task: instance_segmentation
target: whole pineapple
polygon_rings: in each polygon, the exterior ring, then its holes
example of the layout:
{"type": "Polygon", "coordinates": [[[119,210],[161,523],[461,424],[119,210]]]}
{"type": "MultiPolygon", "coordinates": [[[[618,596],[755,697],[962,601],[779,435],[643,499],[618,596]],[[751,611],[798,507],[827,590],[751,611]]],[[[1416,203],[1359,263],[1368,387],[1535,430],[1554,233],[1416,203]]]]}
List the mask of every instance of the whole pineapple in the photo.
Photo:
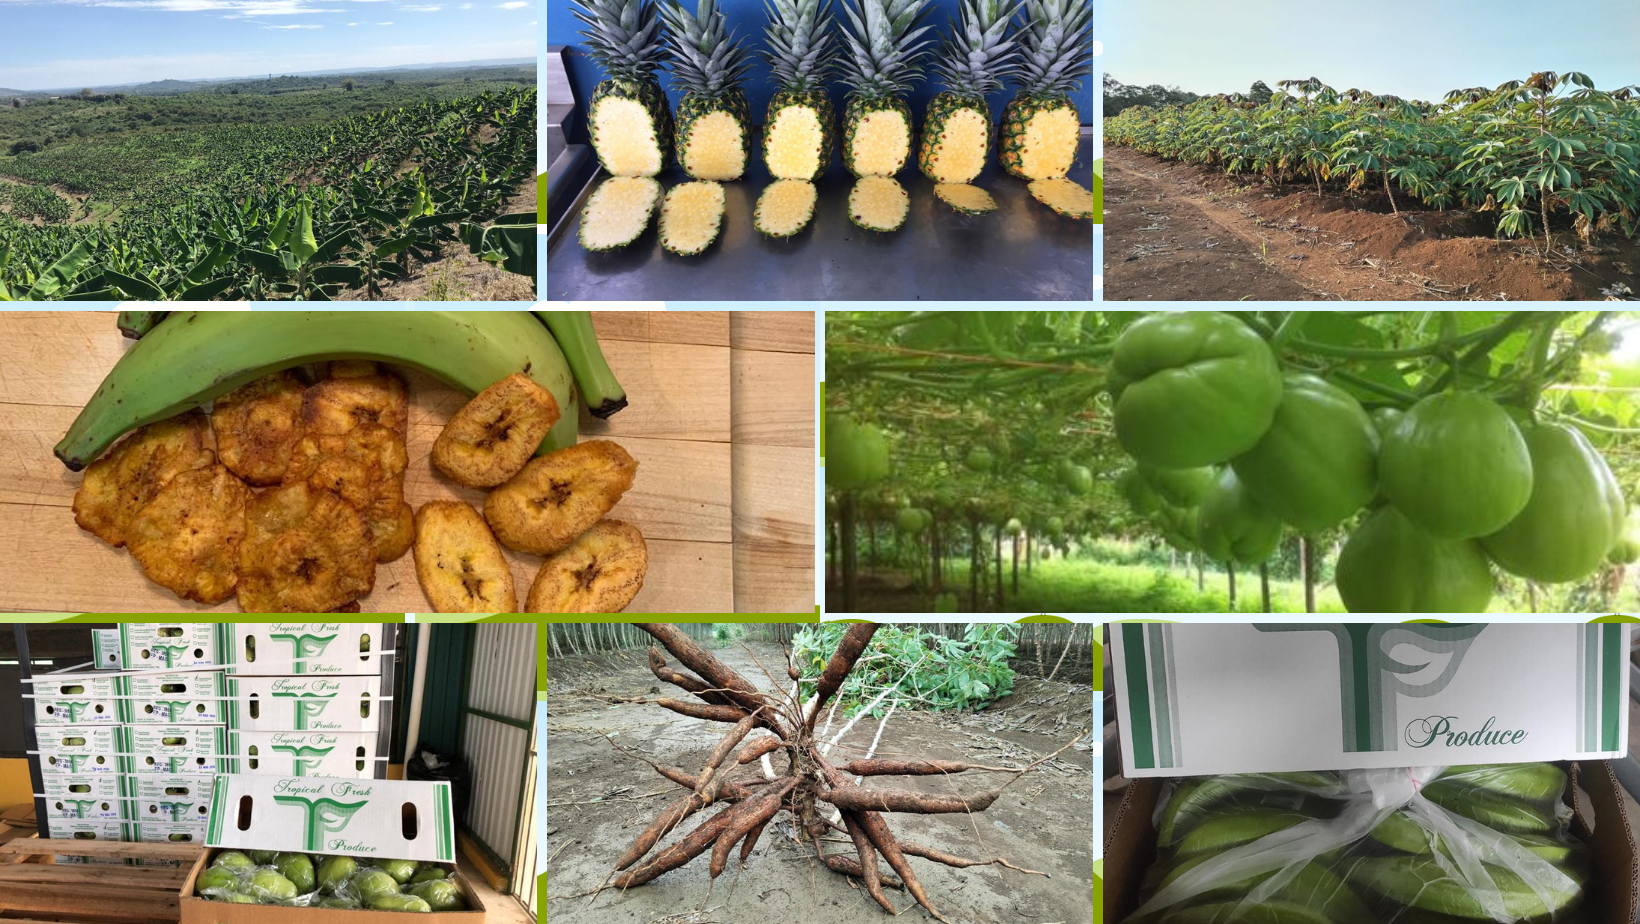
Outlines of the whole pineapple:
{"type": "Polygon", "coordinates": [[[929,27],[909,31],[929,0],[845,0],[843,33],[848,53],[843,59],[843,82],[851,87],[845,112],[843,146],[845,167],[856,176],[892,176],[902,169],[911,152],[912,116],[903,95],[924,75],[917,63],[929,43],[916,41],[929,27]]]}
{"type": "Polygon", "coordinates": [[[748,66],[744,50],[726,30],[725,18],[714,0],[699,0],[696,15],[692,15],[676,0],[662,0],[661,13],[668,27],[667,42],[671,55],[674,84],[683,94],[676,112],[675,144],[677,160],[687,175],[698,180],[733,181],[743,176],[750,152],[751,127],[749,105],[739,83],[748,66]]]}
{"type": "Polygon", "coordinates": [[[1080,120],[1067,92],[1092,72],[1092,7],[1083,0],[1025,0],[1025,25],[1020,34],[1022,57],[1018,73],[1019,90],[1003,111],[999,152],[1002,165],[1010,175],[1029,180],[1065,177],[1073,163],[1080,138],[1080,120]]]}
{"type": "Polygon", "coordinates": [[[612,175],[655,177],[664,167],[672,142],[672,123],[664,94],[654,75],[662,53],[662,22],[652,0],[572,0],[572,14],[591,29],[580,34],[585,37],[590,55],[604,68],[605,78],[596,87],[590,101],[588,123],[593,147],[602,167],[612,175]]]}
{"type": "Polygon", "coordinates": [[[833,16],[826,10],[827,0],[766,0],[768,23],[765,31],[769,50],[763,54],[771,66],[778,88],[770,101],[764,122],[763,155],[771,177],[815,181],[829,168],[835,136],[835,111],[825,88],[826,79],[835,62],[836,49],[832,42],[833,16]]]}
{"type": "Polygon", "coordinates": [[[993,123],[985,94],[1001,88],[1001,80],[1012,75],[1018,55],[1015,39],[1008,34],[1011,21],[1021,6],[1018,1],[1010,5],[998,0],[961,0],[961,24],[953,23],[951,36],[941,49],[932,67],[947,86],[929,102],[921,135],[918,160],[920,172],[938,184],[967,184],[981,172],[990,151],[993,123]]]}

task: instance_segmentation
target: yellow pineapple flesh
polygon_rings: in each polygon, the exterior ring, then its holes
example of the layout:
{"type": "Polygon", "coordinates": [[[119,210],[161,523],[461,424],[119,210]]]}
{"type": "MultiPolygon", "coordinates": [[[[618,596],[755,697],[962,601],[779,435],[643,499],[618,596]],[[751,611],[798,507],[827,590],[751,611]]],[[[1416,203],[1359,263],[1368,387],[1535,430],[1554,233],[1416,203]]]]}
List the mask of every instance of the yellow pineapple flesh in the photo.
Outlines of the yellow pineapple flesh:
{"type": "Polygon", "coordinates": [[[1036,113],[1026,123],[1024,135],[1024,149],[1020,156],[1023,171],[1027,179],[1035,180],[1065,177],[1074,162],[1080,139],[1079,119],[1075,109],[1066,106],[1036,113]]]}
{"type": "Polygon", "coordinates": [[[1077,219],[1089,219],[1094,217],[1094,199],[1092,191],[1065,177],[1033,180],[1027,186],[1032,197],[1061,215],[1077,219]]]}
{"type": "Polygon", "coordinates": [[[891,110],[877,110],[869,113],[859,120],[852,139],[853,169],[859,176],[892,176],[902,169],[910,153],[910,127],[901,113],[891,110]]]}
{"type": "Polygon", "coordinates": [[[860,227],[876,231],[894,231],[903,226],[909,212],[909,195],[901,185],[891,177],[879,176],[865,176],[857,180],[849,195],[848,205],[851,221],[860,227]]]}
{"type": "Polygon", "coordinates": [[[790,237],[803,229],[813,217],[817,198],[817,190],[813,183],[802,180],[783,179],[774,181],[760,195],[755,208],[754,226],[761,232],[774,237],[790,237]]]}
{"type": "Polygon", "coordinates": [[[604,251],[626,246],[640,237],[648,225],[660,196],[660,184],[651,177],[610,177],[594,191],[582,213],[578,235],[582,247],[592,251],[604,251]]]}
{"type": "Polygon", "coordinates": [[[663,247],[672,252],[683,255],[698,254],[716,240],[721,227],[725,201],[725,191],[719,183],[710,181],[692,181],[675,186],[667,194],[661,208],[660,233],[663,247]]]}
{"type": "Polygon", "coordinates": [[[745,163],[742,127],[730,112],[715,111],[696,121],[688,136],[685,158],[688,174],[699,180],[727,181],[737,179],[744,173],[745,163]]]}
{"type": "Polygon", "coordinates": [[[953,184],[941,183],[934,186],[934,192],[937,197],[958,212],[965,214],[982,214],[995,211],[998,207],[993,197],[985,190],[979,187],[967,184],[953,184]]]}
{"type": "Polygon", "coordinates": [[[764,155],[770,174],[777,179],[807,180],[818,171],[824,132],[816,112],[808,106],[787,106],[777,113],[768,134],[769,139],[764,155]]]}
{"type": "Polygon", "coordinates": [[[595,112],[595,124],[590,128],[595,147],[609,172],[618,176],[655,176],[663,167],[663,154],[649,110],[638,100],[608,97],[598,101],[595,112]]]}
{"type": "Polygon", "coordinates": [[[965,108],[954,111],[947,119],[940,137],[935,143],[932,158],[936,182],[962,185],[977,177],[984,167],[989,144],[989,127],[984,117],[974,109],[965,108]]]}

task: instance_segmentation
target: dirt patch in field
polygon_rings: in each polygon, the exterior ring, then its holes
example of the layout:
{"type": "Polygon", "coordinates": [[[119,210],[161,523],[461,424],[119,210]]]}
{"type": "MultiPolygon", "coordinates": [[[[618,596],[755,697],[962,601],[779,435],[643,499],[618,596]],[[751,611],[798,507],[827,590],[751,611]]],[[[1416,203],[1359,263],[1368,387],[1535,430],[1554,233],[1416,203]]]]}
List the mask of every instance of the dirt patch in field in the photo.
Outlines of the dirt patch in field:
{"type": "MultiPolygon", "coordinates": [[[[547,864],[549,914],[554,924],[862,924],[933,920],[903,892],[885,892],[905,917],[891,918],[854,881],[822,867],[796,842],[790,815],[782,811],[764,832],[745,868],[736,870],[738,851],[710,892],[706,855],[643,886],[586,897],[608,874],[615,859],[664,806],[685,793],[646,765],[612,748],[602,734],[663,764],[697,770],[728,726],[681,716],[651,704],[609,703],[610,696],[684,696],[649,673],[642,649],[612,658],[554,658],[549,662],[547,706],[548,816],[543,843],[547,864]]],[[[980,860],[1000,856],[1017,865],[1051,874],[1047,879],[990,865],[959,870],[919,858],[909,860],[935,908],[962,924],[1091,924],[1092,737],[1012,784],[987,811],[973,815],[889,815],[896,837],[980,860]]],[[[959,714],[897,711],[887,726],[875,756],[941,758],[1019,766],[1051,753],[1092,723],[1092,686],[1020,679],[1014,693],[979,713],[959,714]]],[[[712,650],[715,655],[764,691],[775,687],[756,662],[783,677],[780,646],[754,642],[712,650]]],[[[893,785],[933,793],[970,792],[996,785],[993,774],[964,774],[953,779],[893,777],[893,785]]],[[[833,755],[863,756],[877,730],[876,720],[861,719],[833,755]]],[[[756,766],[735,770],[735,778],[756,776],[756,766]]],[[[690,831],[709,810],[683,823],[690,831]]]]}
{"type": "Polygon", "coordinates": [[[1583,247],[1570,232],[1556,230],[1554,252],[1541,256],[1542,241],[1496,241],[1490,216],[1464,211],[1419,211],[1402,195],[1396,196],[1397,215],[1382,190],[1344,198],[1296,184],[1278,188],[1206,168],[1169,162],[1117,146],[1107,151],[1105,293],[1106,299],[1219,300],[1453,300],[1457,299],[1536,300],[1605,299],[1603,291],[1640,293],[1640,243],[1607,237],[1583,247]]]}

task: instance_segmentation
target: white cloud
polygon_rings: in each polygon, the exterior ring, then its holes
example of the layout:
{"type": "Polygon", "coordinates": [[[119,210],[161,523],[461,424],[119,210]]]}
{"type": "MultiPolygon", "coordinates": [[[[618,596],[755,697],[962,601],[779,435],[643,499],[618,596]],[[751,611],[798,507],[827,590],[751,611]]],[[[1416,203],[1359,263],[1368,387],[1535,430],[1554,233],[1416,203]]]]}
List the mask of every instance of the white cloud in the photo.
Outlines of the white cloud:
{"type": "Polygon", "coordinates": [[[295,24],[291,25],[271,25],[261,26],[265,29],[288,30],[303,30],[320,29],[324,27],[317,25],[310,25],[295,24]]]}
{"type": "Polygon", "coordinates": [[[497,5],[498,9],[511,10],[522,9],[531,5],[525,0],[508,0],[508,2],[504,2],[497,5]]]}

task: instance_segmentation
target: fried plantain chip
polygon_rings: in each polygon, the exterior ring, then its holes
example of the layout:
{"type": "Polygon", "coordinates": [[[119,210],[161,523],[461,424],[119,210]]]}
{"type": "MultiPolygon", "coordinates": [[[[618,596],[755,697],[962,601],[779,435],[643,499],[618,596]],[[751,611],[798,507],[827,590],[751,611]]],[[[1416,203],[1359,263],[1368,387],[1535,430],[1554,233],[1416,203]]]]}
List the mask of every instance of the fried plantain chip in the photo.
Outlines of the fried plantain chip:
{"type": "Polygon", "coordinates": [[[438,612],[516,612],[516,596],[510,566],[483,519],[470,505],[457,501],[434,501],[423,505],[416,513],[414,555],[418,580],[428,600],[438,612]]]}
{"type": "Polygon", "coordinates": [[[365,514],[367,527],[371,532],[378,562],[389,562],[401,557],[412,545],[415,533],[413,508],[404,500],[401,489],[395,492],[384,492],[365,514]]]}
{"type": "Polygon", "coordinates": [[[453,415],[436,440],[432,450],[432,460],[441,471],[459,483],[471,487],[492,487],[508,480],[519,472],[531,458],[550,429],[560,419],[560,409],[552,394],[523,373],[514,373],[486,388],[453,415]]]}
{"type": "Polygon", "coordinates": [[[606,519],[596,523],[565,549],[547,558],[533,582],[528,596],[527,611],[533,613],[611,613],[623,611],[641,588],[647,569],[647,548],[641,533],[634,527],[618,520],[606,519]]]}
{"type": "Polygon", "coordinates": [[[283,480],[293,446],[300,436],[305,384],[292,370],[284,370],[247,384],[217,399],[210,416],[220,461],[247,483],[253,485],[276,485],[283,480]]]}
{"type": "Polygon", "coordinates": [[[177,473],[151,500],[137,511],[127,526],[127,547],[149,579],[184,598],[206,604],[216,604],[234,595],[238,578],[239,548],[246,529],[245,515],[251,492],[224,464],[177,473]]]}
{"type": "Polygon", "coordinates": [[[392,374],[378,373],[353,377],[326,379],[308,388],[305,394],[302,415],[306,432],[328,435],[344,435],[370,425],[383,426],[402,438],[407,430],[407,389],[402,379],[392,374]]]}
{"type": "Polygon", "coordinates": [[[374,548],[362,514],[334,492],[313,488],[304,480],[264,491],[253,498],[246,511],[246,533],[239,550],[239,602],[244,612],[329,612],[347,604],[373,589],[376,564],[374,548]]]}
{"type": "Polygon", "coordinates": [[[485,501],[485,517],[499,540],[510,549],[538,554],[551,554],[564,548],[611,510],[632,485],[638,463],[620,446],[608,440],[590,440],[531,460],[517,476],[490,493],[485,501]]]}
{"type": "Polygon", "coordinates": [[[72,505],[77,525],[118,548],[126,543],[126,526],[137,511],[157,494],[163,486],[180,473],[214,464],[216,454],[207,446],[208,428],[204,414],[194,411],[144,426],[122,440],[110,453],[87,466],[72,505]]]}

